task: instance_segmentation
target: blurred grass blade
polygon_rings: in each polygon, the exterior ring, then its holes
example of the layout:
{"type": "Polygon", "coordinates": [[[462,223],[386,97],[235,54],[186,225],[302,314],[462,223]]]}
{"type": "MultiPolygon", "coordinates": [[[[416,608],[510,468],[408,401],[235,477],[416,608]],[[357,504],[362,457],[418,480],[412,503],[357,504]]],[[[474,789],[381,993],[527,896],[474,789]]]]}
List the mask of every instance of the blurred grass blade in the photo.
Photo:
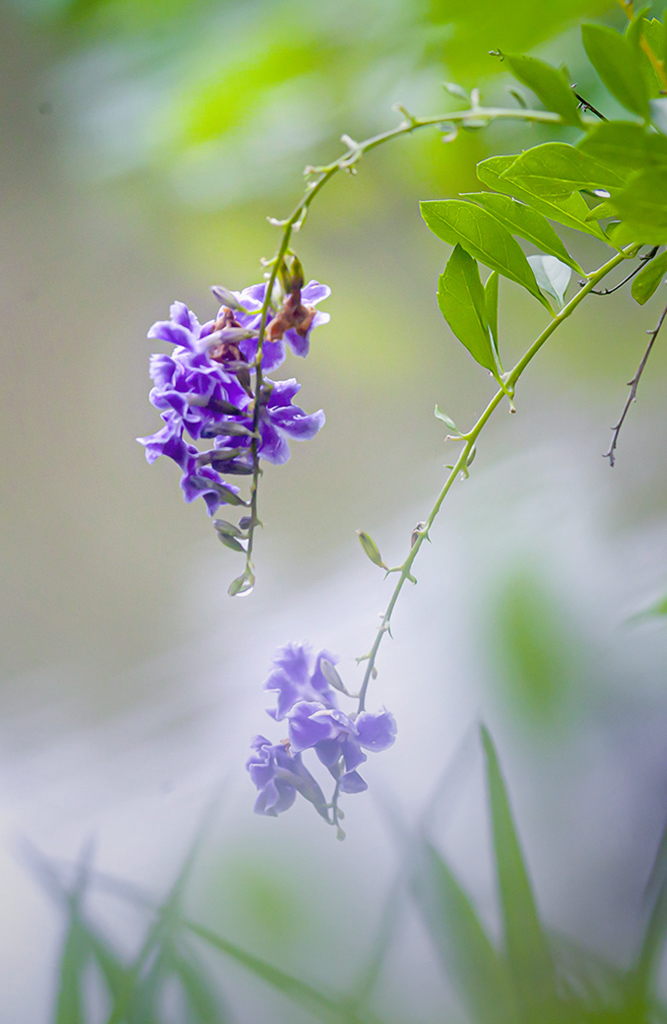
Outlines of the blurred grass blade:
{"type": "Polygon", "coordinates": [[[501,906],[505,947],[521,1017],[529,1024],[558,1018],[553,959],[547,938],[539,919],[531,885],[524,861],[495,747],[487,729],[482,725],[481,734],[485,753],[496,871],[501,906]]]}
{"type": "Polygon", "coordinates": [[[652,896],[649,916],[633,976],[632,993],[633,1003],[637,1011],[649,1007],[656,995],[657,977],[661,963],[667,932],[667,825],[663,832],[647,886],[647,893],[652,896]]]}
{"type": "Polygon", "coordinates": [[[77,908],[73,904],[60,964],[58,989],[54,1020],[56,1024],[85,1024],[82,997],[82,976],[88,962],[88,950],[84,930],[79,923],[77,908]]]}
{"type": "Polygon", "coordinates": [[[419,863],[414,882],[414,892],[429,932],[447,970],[452,976],[460,991],[472,1020],[481,1024],[508,1024],[517,1020],[507,966],[489,939],[470,900],[443,859],[429,843],[424,842],[419,857],[419,863]]]}
{"type": "Polygon", "coordinates": [[[190,950],[179,943],[179,947],[172,950],[169,958],[172,969],[180,981],[187,1003],[189,1024],[229,1024],[230,1018],[219,995],[215,990],[205,971],[190,950]]]}
{"type": "Polygon", "coordinates": [[[116,1000],[123,990],[128,969],[108,943],[98,934],[86,925],[86,934],[88,945],[105,981],[112,1003],[116,1000]]]}
{"type": "Polygon", "coordinates": [[[353,1009],[342,1000],[328,996],[312,986],[275,967],[216,934],[209,929],[194,922],[184,921],[183,925],[206,943],[240,964],[255,975],[321,1020],[335,1024],[379,1024],[378,1019],[367,1012],[353,1009]]]}

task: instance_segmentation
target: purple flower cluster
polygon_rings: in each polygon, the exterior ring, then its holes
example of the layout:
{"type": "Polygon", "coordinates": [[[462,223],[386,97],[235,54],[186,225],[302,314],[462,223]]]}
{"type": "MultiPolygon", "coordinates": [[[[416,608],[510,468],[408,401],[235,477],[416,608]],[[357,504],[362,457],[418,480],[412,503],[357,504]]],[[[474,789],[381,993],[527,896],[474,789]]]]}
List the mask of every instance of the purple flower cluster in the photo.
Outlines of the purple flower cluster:
{"type": "Polygon", "coordinates": [[[325,649],[313,660],[308,645],[301,643],[290,643],[278,649],[274,658],[274,667],[264,685],[264,689],[277,695],[276,706],[267,713],[277,721],[287,720],[288,739],[275,745],[263,736],[256,736],[252,742],[253,753],[246,764],[251,778],[260,793],[254,806],[257,813],[275,816],[292,806],[298,791],[329,821],[328,806],[320,787],[302,762],[302,752],[312,748],[336,782],[336,792],[359,793],[368,787],[357,770],[367,759],[366,751],[383,751],[393,744],[397,726],[392,715],[384,709],[375,714],[364,711],[350,717],[338,708],[337,698],[331,683],[346,693],[333,666],[338,660],[325,649]]]}
{"type": "MultiPolygon", "coordinates": [[[[259,326],[267,284],[258,284],[239,292],[223,293],[233,305],[222,304],[216,319],[202,325],[182,301],[172,303],[169,320],[154,323],[147,336],[176,346],[170,354],[153,354],[150,359],[150,375],[154,384],[149,397],[165,424],[151,436],[138,439],[145,447],[149,464],[163,454],[174,460],[182,470],[181,486],[187,502],[203,496],[210,516],[223,504],[242,504],[237,486],[223,478],[253,473],[251,449],[255,419],[255,400],[259,403],[257,447],[258,457],[279,465],[290,457],[288,441],[312,439],[326,421],[322,410],[309,415],[292,402],[301,386],[293,379],[275,382],[264,378],[260,394],[256,398],[251,387],[251,371],[256,365],[259,326]],[[212,439],[213,447],[203,452],[193,442],[212,439]]],[[[314,308],[331,293],[329,288],[313,280],[302,289],[296,285],[283,298],[279,310],[269,307],[261,363],[262,373],[273,371],[285,360],[287,346],[298,356],[307,356],[312,328],[329,321],[329,315],[314,308]]]]}

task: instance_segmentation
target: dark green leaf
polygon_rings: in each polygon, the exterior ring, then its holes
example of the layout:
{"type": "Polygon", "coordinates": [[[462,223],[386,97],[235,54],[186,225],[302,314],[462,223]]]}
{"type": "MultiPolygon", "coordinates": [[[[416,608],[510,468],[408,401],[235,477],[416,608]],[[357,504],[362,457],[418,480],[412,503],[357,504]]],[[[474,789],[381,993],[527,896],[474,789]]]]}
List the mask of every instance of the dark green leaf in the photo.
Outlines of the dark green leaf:
{"type": "Polygon", "coordinates": [[[547,109],[560,114],[565,125],[581,126],[578,104],[565,74],[551,65],[532,57],[506,54],[505,59],[515,77],[535,93],[547,109]]]}
{"type": "Polygon", "coordinates": [[[504,226],[486,210],[461,200],[424,201],[420,205],[422,215],[427,225],[438,237],[452,245],[460,244],[470,255],[501,275],[521,285],[548,307],[537,286],[532,271],[520,246],[504,226]]]}
{"type": "Polygon", "coordinates": [[[654,294],[667,272],[667,251],[647,262],[639,273],[633,280],[631,288],[632,295],[639,304],[644,304],[654,294]]]}
{"type": "Polygon", "coordinates": [[[563,225],[594,236],[601,240],[607,240],[597,224],[586,223],[586,219],[589,209],[583,197],[577,193],[564,197],[555,197],[537,196],[524,186],[520,185],[515,181],[501,176],[515,161],[517,156],[497,156],[486,159],[477,165],[477,174],[480,180],[490,188],[505,194],[513,195],[547,217],[563,225]]]}
{"type": "Polygon", "coordinates": [[[484,287],[485,309],[495,351],[498,352],[498,308],[499,286],[499,276],[496,271],[492,271],[487,280],[484,287]]]}
{"type": "Polygon", "coordinates": [[[570,267],[554,257],[545,255],[528,256],[528,258],[541,290],[555,302],[556,308],[560,310],[564,305],[564,296],[570,280],[571,274],[570,267]]]}
{"type": "Polygon", "coordinates": [[[503,172],[502,177],[512,180],[533,193],[544,196],[561,197],[582,189],[610,189],[623,187],[626,180],[624,176],[573,146],[559,142],[549,142],[531,148],[523,153],[503,172]]]}
{"type": "Polygon", "coordinates": [[[505,963],[492,944],[479,920],[473,905],[445,862],[431,845],[424,841],[415,874],[413,886],[418,905],[444,967],[460,990],[471,1020],[486,1024],[514,1024],[515,1018],[510,980],[505,963]]]}
{"type": "Polygon", "coordinates": [[[649,96],[642,70],[638,49],[623,36],[611,29],[600,25],[587,24],[582,26],[582,38],[587,55],[603,82],[609,90],[623,106],[646,119],[649,117],[649,96]]]}
{"type": "Polygon", "coordinates": [[[492,825],[495,862],[502,913],[505,949],[518,1000],[527,1021],[551,1020],[550,1010],[555,1004],[555,979],[553,961],[547,938],[539,919],[531,885],[524,861],[495,747],[487,729],[482,726],[482,737],[486,758],[486,770],[492,825]]]}
{"type": "Polygon", "coordinates": [[[620,121],[607,121],[594,126],[578,144],[577,148],[599,162],[613,168],[622,174],[654,166],[667,167],[667,138],[648,131],[640,124],[620,121]]]}
{"type": "Polygon", "coordinates": [[[510,196],[499,193],[483,192],[479,193],[467,193],[466,197],[487,209],[514,234],[516,234],[535,245],[545,253],[553,256],[572,267],[578,273],[583,273],[582,269],[576,261],[570,256],[560,238],[544,216],[531,207],[510,196]]]}
{"type": "Polygon", "coordinates": [[[631,175],[626,188],[613,196],[611,201],[622,221],[623,237],[635,242],[656,245],[667,244],[667,169],[652,169],[631,175]]]}
{"type": "Polygon", "coordinates": [[[366,531],[357,531],[358,538],[365,553],[372,563],[381,568],[388,569],[381,556],[378,546],[366,531]]]}
{"type": "Polygon", "coordinates": [[[477,264],[461,245],[457,244],[438,282],[437,301],[442,314],[455,335],[468,350],[476,361],[493,373],[498,374],[485,307],[485,298],[477,264]]]}

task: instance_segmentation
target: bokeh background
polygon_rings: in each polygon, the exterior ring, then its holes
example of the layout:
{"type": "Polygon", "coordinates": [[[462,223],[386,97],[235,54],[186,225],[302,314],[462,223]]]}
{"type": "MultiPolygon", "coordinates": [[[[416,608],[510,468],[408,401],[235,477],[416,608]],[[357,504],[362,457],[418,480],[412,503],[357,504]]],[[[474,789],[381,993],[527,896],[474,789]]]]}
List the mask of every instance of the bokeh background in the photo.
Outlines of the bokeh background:
{"type": "MultiPolygon", "coordinates": [[[[625,292],[587,301],[522,379],[514,418],[501,411],[484,435],[471,479],[453,491],[418,566],[419,585],[403,595],[370,702],[388,705],[399,721],[398,743],[366,767],[370,793],[346,800],[348,838],[341,845],[306,804],[275,821],[252,816],[254,793],[243,767],[251,734],[272,731],[261,689],[275,646],[299,638],[338,652],[351,686],[389,591],[356,542],[355,529],[369,530],[390,562],[402,560],[413,526],[429,510],[451,456],[432,410],[436,402],[460,424],[469,424],[490,393],[490,380],[451,336],[436,308],[433,290],[447,253],[419,221],[417,202],[475,189],[475,161],[553,137],[537,127],[492,127],[444,145],[436,132],[403,139],[365,158],[355,178],[341,175],[319,197],[296,244],[307,274],[331,285],[331,324],[315,332],[310,358],[285,367],[302,381],[303,406],[327,411],[326,430],[262,480],[257,588],[243,601],[226,596],[236,557],[218,544],[203,508],[183,504],[173,464],[148,467],[134,438],[157,429],[158,415],[148,404],[146,329],[179,297],[207,319],[215,312],[209,284],[240,288],[261,278],[260,257],[272,255],[279,236],[265,216],[284,216],[300,193],[302,167],[338,156],[342,131],[361,138],[396,123],[395,102],[423,114],[457,107],[442,81],[481,86],[484,100],[514,103],[493,48],[534,52],[567,65],[581,92],[612,115],[619,112],[586,68],[577,27],[585,16],[621,26],[622,14],[613,3],[413,0],[209,2],[205,0],[6,0],[0,7],[0,111],[3,501],[0,803],[0,1019],[15,1024],[50,1020],[63,920],[28,867],[26,841],[62,865],[92,841],[99,870],[164,891],[214,793],[220,802],[191,887],[191,911],[240,943],[303,976],[345,986],[369,946],[401,858],[389,819],[413,824],[434,799],[428,823],[493,928],[496,915],[477,724],[486,721],[498,742],[542,910],[551,925],[624,963],[642,918],[641,896],[667,808],[665,660],[667,629],[660,617],[640,615],[667,592],[667,475],[665,468],[664,346],[659,342],[624,431],[614,471],[601,457],[665,295],[639,309],[625,292]]],[[[456,1003],[417,920],[408,909],[378,990],[377,1006],[390,1020],[433,1021],[456,1003]]],[[[232,967],[215,971],[235,1021],[310,1019],[232,967]]],[[[507,365],[522,352],[544,320],[538,303],[508,287],[501,294],[501,343],[507,365]]],[[[143,920],[109,897],[94,912],[128,952],[139,943],[143,920]]],[[[570,239],[585,266],[601,257],[595,243],[570,239]]]]}

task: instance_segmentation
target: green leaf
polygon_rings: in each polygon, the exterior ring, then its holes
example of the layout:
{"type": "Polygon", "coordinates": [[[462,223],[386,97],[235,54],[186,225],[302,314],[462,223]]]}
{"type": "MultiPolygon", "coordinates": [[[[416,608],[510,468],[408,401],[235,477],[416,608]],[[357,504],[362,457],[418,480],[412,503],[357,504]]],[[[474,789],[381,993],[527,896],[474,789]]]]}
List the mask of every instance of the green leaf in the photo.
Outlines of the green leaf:
{"type": "Polygon", "coordinates": [[[370,535],[364,531],[357,531],[358,538],[365,553],[370,560],[377,566],[384,569],[388,568],[382,558],[378,547],[370,535]]]}
{"type": "Polygon", "coordinates": [[[570,267],[554,257],[546,255],[535,255],[528,258],[539,286],[546,295],[554,299],[557,309],[562,309],[565,303],[564,296],[570,280],[571,274],[570,267]]]}
{"type": "Polygon", "coordinates": [[[499,276],[496,271],[492,271],[487,280],[484,286],[485,311],[491,334],[493,343],[496,353],[498,353],[498,318],[499,276]]]}
{"type": "Polygon", "coordinates": [[[470,255],[501,275],[521,285],[548,307],[540,292],[531,269],[521,248],[509,232],[498,220],[485,210],[470,203],[458,200],[420,202],[422,216],[430,230],[444,241],[452,245],[460,244],[470,255]]]}
{"type": "Polygon", "coordinates": [[[555,979],[553,961],[547,938],[539,919],[531,885],[524,861],[495,747],[487,729],[482,726],[482,739],[486,757],[486,769],[492,826],[495,862],[502,914],[505,949],[519,1004],[527,1021],[551,1020],[549,1009],[555,1004],[555,979]]]}
{"type": "Polygon", "coordinates": [[[533,244],[545,253],[553,256],[572,267],[578,273],[583,273],[582,268],[569,254],[556,232],[543,215],[528,205],[504,194],[487,192],[467,193],[465,197],[481,205],[490,212],[514,234],[518,235],[533,244]]]}
{"type": "Polygon", "coordinates": [[[640,304],[646,303],[656,291],[667,272],[667,251],[648,261],[633,280],[631,288],[631,293],[634,299],[640,304]]]}
{"type": "Polygon", "coordinates": [[[667,138],[647,131],[645,127],[636,123],[620,121],[607,121],[593,127],[577,145],[579,150],[603,164],[612,167],[623,175],[652,166],[667,167],[667,138]]]}
{"type": "Polygon", "coordinates": [[[623,223],[621,227],[625,229],[623,235],[638,243],[657,245],[667,244],[667,169],[656,169],[634,173],[629,180],[626,188],[613,196],[610,200],[623,223]]]}
{"type": "Polygon", "coordinates": [[[645,119],[649,118],[649,96],[643,75],[638,49],[623,36],[611,29],[600,25],[587,24],[582,26],[582,40],[588,57],[604,84],[615,98],[624,106],[645,119]]]}
{"type": "Polygon", "coordinates": [[[581,127],[581,120],[576,99],[565,74],[551,65],[533,57],[505,54],[505,59],[515,77],[535,93],[547,109],[560,114],[564,124],[581,127]]]}
{"type": "Polygon", "coordinates": [[[443,316],[455,335],[478,363],[495,374],[498,372],[485,308],[485,296],[476,261],[470,256],[462,246],[457,244],[438,282],[437,301],[443,316]]]}
{"type": "Polygon", "coordinates": [[[582,196],[576,193],[566,197],[551,197],[534,195],[529,189],[501,175],[516,161],[516,155],[491,157],[477,164],[477,174],[480,181],[496,191],[514,196],[545,216],[563,225],[591,235],[606,242],[605,236],[597,224],[586,223],[586,218],[589,208],[582,196]]]}
{"type": "Polygon", "coordinates": [[[569,144],[558,142],[549,142],[534,147],[524,152],[501,175],[517,182],[534,194],[557,197],[566,196],[582,189],[605,189],[622,188],[627,178],[569,144]]]}
{"type": "Polygon", "coordinates": [[[492,944],[480,922],[472,902],[460,885],[444,860],[430,844],[423,842],[413,883],[416,899],[432,940],[440,955],[444,967],[460,990],[471,1020],[486,1024],[514,1024],[515,1018],[510,980],[505,963],[492,944]]]}

